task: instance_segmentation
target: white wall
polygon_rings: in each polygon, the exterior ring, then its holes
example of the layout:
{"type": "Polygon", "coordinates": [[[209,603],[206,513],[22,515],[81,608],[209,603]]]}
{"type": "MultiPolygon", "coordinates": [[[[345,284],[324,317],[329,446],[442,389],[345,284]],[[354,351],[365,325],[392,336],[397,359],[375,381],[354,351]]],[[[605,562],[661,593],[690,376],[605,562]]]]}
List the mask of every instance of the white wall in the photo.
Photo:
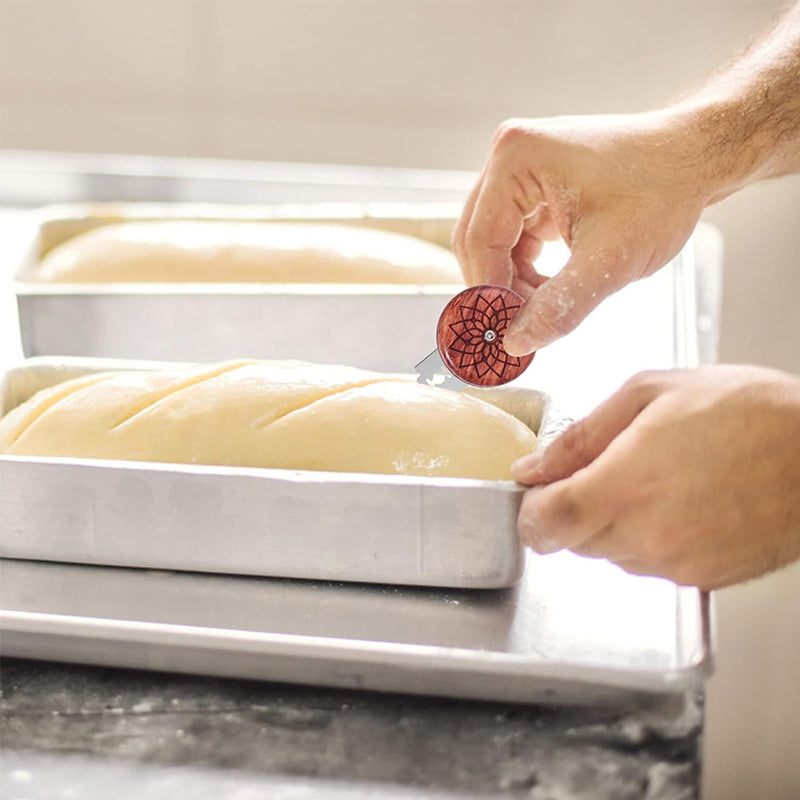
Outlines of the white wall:
{"type": "MultiPolygon", "coordinates": [[[[6,147],[205,156],[466,169],[480,168],[493,127],[505,117],[633,110],[658,104],[691,86],[771,21],[782,3],[753,0],[559,0],[520,2],[497,0],[408,2],[189,0],[0,0],[0,145],[6,147]]],[[[709,693],[707,768],[708,798],[767,800],[800,796],[800,759],[794,758],[800,737],[800,568],[719,595],[719,665],[709,693]]],[[[706,213],[723,230],[727,249],[721,349],[723,360],[756,362],[800,372],[800,177],[749,189],[706,213]]]]}

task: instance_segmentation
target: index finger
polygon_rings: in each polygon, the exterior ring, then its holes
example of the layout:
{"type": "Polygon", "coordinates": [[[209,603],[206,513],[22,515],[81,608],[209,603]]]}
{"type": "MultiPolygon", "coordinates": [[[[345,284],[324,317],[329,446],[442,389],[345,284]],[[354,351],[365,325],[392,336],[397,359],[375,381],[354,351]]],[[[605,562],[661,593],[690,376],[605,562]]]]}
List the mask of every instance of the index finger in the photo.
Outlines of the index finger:
{"type": "Polygon", "coordinates": [[[537,451],[522,457],[512,464],[512,472],[516,480],[530,486],[565,479],[595,461],[656,397],[668,388],[671,372],[650,371],[639,374],[630,379],[618,390],[584,418],[573,423],[545,449],[543,453],[537,451]]]}
{"type": "Polygon", "coordinates": [[[531,178],[522,179],[496,162],[490,165],[476,198],[471,217],[465,226],[462,256],[466,263],[466,271],[474,283],[488,283],[510,287],[514,273],[512,251],[521,238],[525,221],[534,215],[543,201],[541,190],[531,178]]]}
{"type": "Polygon", "coordinates": [[[637,447],[641,442],[639,433],[631,426],[622,431],[596,459],[567,477],[543,486],[536,486],[525,493],[518,517],[518,529],[521,540],[540,553],[554,552],[558,549],[579,547],[605,530],[611,529],[619,520],[621,514],[629,503],[632,483],[637,473],[637,447]]]}
{"type": "Polygon", "coordinates": [[[481,174],[470,192],[465,203],[460,217],[453,230],[451,241],[452,248],[456,255],[466,283],[470,286],[473,282],[472,277],[469,271],[465,251],[464,240],[467,228],[472,217],[476,201],[484,180],[483,174],[481,174]]]}

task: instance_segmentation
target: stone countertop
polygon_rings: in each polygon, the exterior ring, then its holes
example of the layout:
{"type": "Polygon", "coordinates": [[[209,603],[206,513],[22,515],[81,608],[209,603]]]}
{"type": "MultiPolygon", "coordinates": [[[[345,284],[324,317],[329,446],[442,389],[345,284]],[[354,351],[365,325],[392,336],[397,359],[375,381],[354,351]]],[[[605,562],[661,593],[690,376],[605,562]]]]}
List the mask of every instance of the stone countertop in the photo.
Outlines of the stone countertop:
{"type": "Polygon", "coordinates": [[[267,796],[274,798],[524,797],[544,800],[688,800],[699,797],[703,699],[689,696],[666,696],[649,708],[609,709],[511,705],[347,691],[5,659],[0,674],[0,739],[3,749],[0,796],[30,800],[113,797],[155,800],[172,796],[249,798],[267,796]]]}

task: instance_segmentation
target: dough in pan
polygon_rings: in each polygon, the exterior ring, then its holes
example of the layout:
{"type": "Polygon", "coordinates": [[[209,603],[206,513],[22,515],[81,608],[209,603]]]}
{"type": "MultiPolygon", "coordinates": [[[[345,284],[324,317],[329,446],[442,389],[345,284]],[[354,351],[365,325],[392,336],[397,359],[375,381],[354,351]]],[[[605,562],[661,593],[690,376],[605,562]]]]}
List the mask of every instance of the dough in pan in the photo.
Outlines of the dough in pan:
{"type": "Polygon", "coordinates": [[[240,361],[151,372],[116,372],[79,378],[43,390],[0,420],[0,452],[19,455],[137,460],[196,464],[457,477],[483,479],[511,479],[510,462],[533,449],[537,437],[520,420],[482,400],[452,391],[418,385],[410,380],[344,367],[273,361],[240,361]]]}
{"type": "Polygon", "coordinates": [[[39,281],[80,283],[133,282],[190,282],[462,284],[462,278],[455,256],[446,248],[409,236],[375,229],[324,223],[166,220],[131,222],[101,226],[64,242],[45,255],[32,276],[39,281]]]}

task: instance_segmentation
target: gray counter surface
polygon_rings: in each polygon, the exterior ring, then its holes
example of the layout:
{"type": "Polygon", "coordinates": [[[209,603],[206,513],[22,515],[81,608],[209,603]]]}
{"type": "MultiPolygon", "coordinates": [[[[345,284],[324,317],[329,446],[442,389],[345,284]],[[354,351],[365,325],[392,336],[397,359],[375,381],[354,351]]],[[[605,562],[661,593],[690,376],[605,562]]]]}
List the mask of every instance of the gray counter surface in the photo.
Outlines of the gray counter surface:
{"type": "Polygon", "coordinates": [[[334,690],[6,659],[1,663],[0,735],[4,749],[0,796],[13,800],[120,798],[214,797],[333,798],[489,796],[534,798],[540,800],[685,800],[699,797],[702,710],[700,698],[685,695],[661,697],[652,707],[600,709],[509,705],[334,690]]]}

